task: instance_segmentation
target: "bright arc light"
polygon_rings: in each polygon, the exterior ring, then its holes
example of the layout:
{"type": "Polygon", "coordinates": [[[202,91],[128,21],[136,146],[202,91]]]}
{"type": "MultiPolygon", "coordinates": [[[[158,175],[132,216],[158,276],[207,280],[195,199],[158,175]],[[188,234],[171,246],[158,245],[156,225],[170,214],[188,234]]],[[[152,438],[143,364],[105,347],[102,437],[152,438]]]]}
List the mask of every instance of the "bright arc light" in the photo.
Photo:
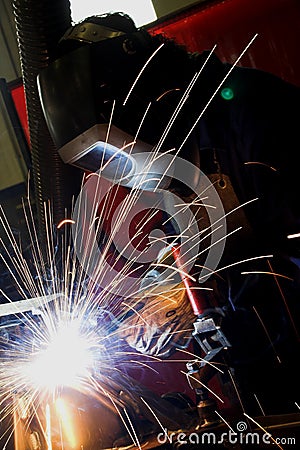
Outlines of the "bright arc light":
{"type": "Polygon", "coordinates": [[[26,375],[35,388],[45,388],[51,391],[60,386],[64,386],[75,387],[81,379],[90,376],[93,363],[93,356],[90,342],[87,336],[81,335],[79,328],[79,323],[75,321],[64,323],[60,323],[56,331],[51,337],[46,347],[37,354],[33,361],[29,363],[26,369],[26,375]]]}

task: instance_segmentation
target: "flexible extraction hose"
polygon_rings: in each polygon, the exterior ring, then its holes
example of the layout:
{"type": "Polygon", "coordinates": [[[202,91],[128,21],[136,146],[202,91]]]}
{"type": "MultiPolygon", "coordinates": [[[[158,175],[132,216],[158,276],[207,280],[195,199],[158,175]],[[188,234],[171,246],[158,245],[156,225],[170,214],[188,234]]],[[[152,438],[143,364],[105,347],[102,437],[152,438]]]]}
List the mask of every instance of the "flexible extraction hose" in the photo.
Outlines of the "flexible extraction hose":
{"type": "Polygon", "coordinates": [[[57,152],[48,130],[40,103],[37,85],[37,76],[57,55],[58,41],[71,24],[71,14],[69,0],[13,0],[13,4],[21,64],[29,127],[32,159],[32,175],[36,208],[41,244],[45,241],[46,234],[45,227],[47,219],[44,206],[50,201],[50,205],[53,216],[53,223],[57,224],[70,213],[73,197],[78,195],[81,177],[81,172],[77,169],[63,163],[57,152]]]}

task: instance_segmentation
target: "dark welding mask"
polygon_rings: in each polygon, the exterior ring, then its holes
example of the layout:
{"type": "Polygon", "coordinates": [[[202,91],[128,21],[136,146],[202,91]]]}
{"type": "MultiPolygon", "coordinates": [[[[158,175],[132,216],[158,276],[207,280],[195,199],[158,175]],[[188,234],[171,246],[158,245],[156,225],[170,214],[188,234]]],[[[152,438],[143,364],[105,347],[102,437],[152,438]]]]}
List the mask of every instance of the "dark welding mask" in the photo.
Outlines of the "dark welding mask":
{"type": "MultiPolygon", "coordinates": [[[[144,66],[160,45],[144,30],[136,30],[129,33],[87,21],[72,27],[62,39],[63,43],[76,43],[72,50],[52,63],[38,75],[38,84],[41,103],[50,133],[62,159],[66,163],[74,165],[86,171],[96,172],[101,166],[103,176],[129,187],[133,185],[136,173],[141,172],[142,168],[134,155],[144,152],[151,152],[161,137],[178,100],[176,82],[170,77],[166,80],[164,73],[156,65],[155,56],[139,79],[144,66]],[[167,100],[155,101],[167,90],[174,92],[167,96],[167,100]]],[[[166,176],[159,186],[165,188],[170,182],[166,176]]],[[[166,141],[164,150],[169,150],[171,145],[175,147],[174,142],[166,141]]],[[[156,169],[152,164],[149,179],[155,175],[156,169]]]]}
{"type": "Polygon", "coordinates": [[[50,133],[62,159],[66,163],[74,165],[86,171],[94,172],[104,167],[102,175],[117,182],[129,186],[135,172],[139,170],[133,153],[151,152],[153,145],[137,138],[136,133],[144,113],[143,108],[146,103],[134,95],[134,107],[130,99],[127,107],[122,104],[130,88],[130,84],[136,77],[150,51],[150,37],[143,31],[128,33],[116,30],[94,23],[87,22],[76,26],[67,32],[62,41],[75,41],[78,47],[55,61],[38,75],[38,85],[42,107],[50,133]]]}

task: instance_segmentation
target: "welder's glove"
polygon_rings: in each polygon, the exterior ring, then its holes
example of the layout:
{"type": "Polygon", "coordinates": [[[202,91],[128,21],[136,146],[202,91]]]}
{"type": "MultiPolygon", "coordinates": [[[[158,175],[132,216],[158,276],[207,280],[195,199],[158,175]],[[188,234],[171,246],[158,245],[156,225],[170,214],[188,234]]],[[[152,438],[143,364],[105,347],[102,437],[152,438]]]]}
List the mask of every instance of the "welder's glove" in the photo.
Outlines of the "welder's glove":
{"type": "MultiPolygon", "coordinates": [[[[126,340],[129,345],[137,351],[143,354],[162,357],[164,358],[168,357],[179,348],[186,348],[191,339],[195,317],[189,302],[183,282],[176,284],[155,284],[155,279],[159,279],[161,272],[155,269],[150,271],[142,281],[141,286],[141,291],[139,299],[128,304],[127,311],[119,328],[119,333],[120,337],[126,340]]],[[[168,256],[170,259],[170,252],[163,255],[162,259],[165,264],[168,256]]]]}

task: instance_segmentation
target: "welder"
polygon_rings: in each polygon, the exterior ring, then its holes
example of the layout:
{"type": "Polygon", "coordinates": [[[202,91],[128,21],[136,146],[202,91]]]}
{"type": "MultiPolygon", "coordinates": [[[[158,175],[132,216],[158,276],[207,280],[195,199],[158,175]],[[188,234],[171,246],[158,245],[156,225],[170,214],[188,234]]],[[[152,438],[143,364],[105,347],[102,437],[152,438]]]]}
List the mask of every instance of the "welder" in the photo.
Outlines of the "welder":
{"type": "MultiPolygon", "coordinates": [[[[122,332],[132,347],[145,354],[168,357],[180,346],[186,346],[195,320],[208,315],[222,332],[222,342],[230,347],[229,358],[246,410],[259,414],[261,406],[267,414],[294,412],[297,399],[297,381],[299,375],[296,363],[299,352],[299,240],[296,236],[299,231],[298,175],[299,165],[299,128],[297,114],[300,96],[299,88],[271,74],[256,69],[240,67],[221,62],[213,52],[190,53],[176,42],[161,35],[152,35],[144,28],[138,29],[130,17],[120,12],[88,18],[68,29],[58,45],[62,56],[41,73],[38,80],[42,104],[51,135],[64,162],[92,172],[99,169],[99,160],[112,161],[114,152],[118,153],[117,165],[124,158],[121,175],[116,180],[130,187],[127,176],[134,174],[134,160],[120,150],[124,142],[137,141],[138,151],[153,151],[158,146],[161,151],[168,151],[190,162],[209,176],[223,203],[229,235],[219,267],[232,266],[210,277],[208,285],[212,293],[205,300],[204,311],[192,310],[186,290],[183,296],[171,287],[168,295],[148,295],[137,316],[125,315],[122,332]],[[167,126],[185,92],[189,92],[172,126],[167,126]],[[178,320],[172,321],[168,312],[177,308],[178,320]],[[160,301],[162,306],[156,316],[153,312],[160,301]],[[242,231],[231,234],[239,226],[242,231]]],[[[194,199],[192,190],[174,179],[164,187],[190,204],[194,199]]],[[[149,272],[141,284],[147,293],[147,280],[160,275],[159,269],[149,272]]],[[[199,228],[203,227],[201,210],[194,205],[193,210],[198,220],[199,228]]],[[[169,246],[159,260],[177,257],[169,246]]],[[[172,205],[168,205],[168,214],[172,217],[172,205]]],[[[108,163],[106,177],[111,177],[108,163]]],[[[198,266],[204,263],[199,256],[198,266]]]]}

